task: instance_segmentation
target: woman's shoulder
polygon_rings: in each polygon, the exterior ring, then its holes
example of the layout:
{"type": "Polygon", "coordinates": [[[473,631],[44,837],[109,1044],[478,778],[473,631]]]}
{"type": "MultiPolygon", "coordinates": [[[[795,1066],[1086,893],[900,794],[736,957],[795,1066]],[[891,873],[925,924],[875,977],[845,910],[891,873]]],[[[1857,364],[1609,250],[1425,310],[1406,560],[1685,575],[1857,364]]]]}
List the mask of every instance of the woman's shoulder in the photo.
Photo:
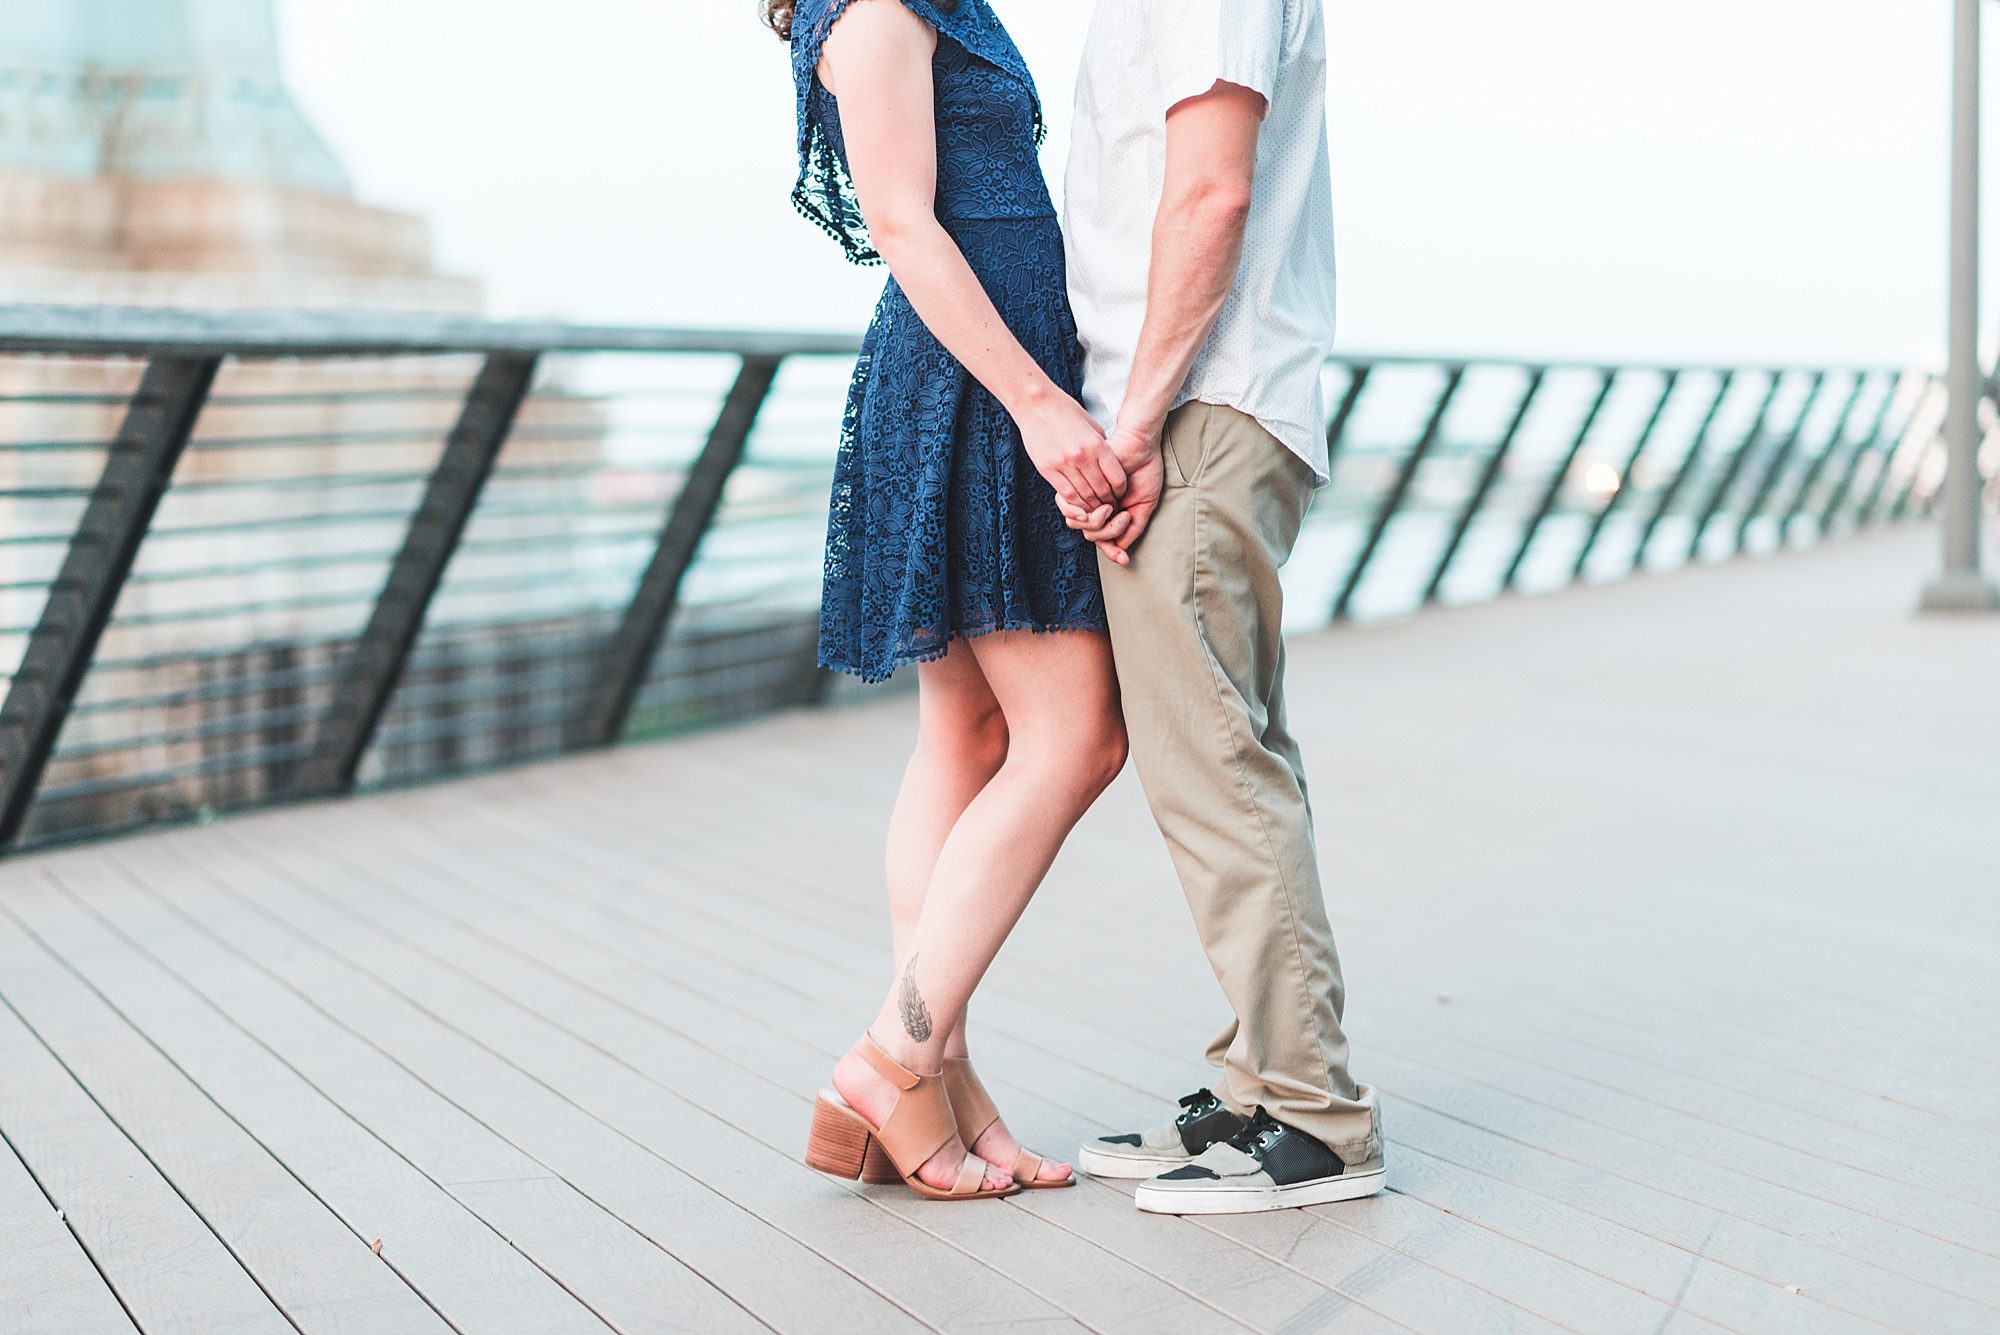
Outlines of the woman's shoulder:
{"type": "Polygon", "coordinates": [[[1005,29],[987,0],[797,0],[794,13],[794,40],[821,41],[830,27],[849,9],[863,3],[897,5],[913,13],[941,31],[955,35],[962,32],[1004,35],[1005,29]]]}

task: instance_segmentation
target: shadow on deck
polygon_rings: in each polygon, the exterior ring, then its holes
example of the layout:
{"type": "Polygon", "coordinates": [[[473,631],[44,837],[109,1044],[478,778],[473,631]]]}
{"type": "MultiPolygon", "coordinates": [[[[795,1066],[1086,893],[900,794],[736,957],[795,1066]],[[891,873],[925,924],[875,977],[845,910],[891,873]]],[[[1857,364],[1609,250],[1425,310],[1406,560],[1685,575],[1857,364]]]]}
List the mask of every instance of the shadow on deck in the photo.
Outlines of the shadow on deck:
{"type": "MultiPolygon", "coordinates": [[[[799,1164],[810,1097],[887,982],[876,872],[882,825],[911,729],[908,698],[777,718],[729,732],[8,861],[0,870],[0,1329],[7,1331],[726,1331],[883,1331],[1016,1324],[1114,1331],[1989,1330],[2000,1326],[2000,925],[1999,622],[1919,620],[1906,613],[1930,554],[1928,533],[1899,531],[1814,552],[1300,638],[1291,697],[1316,786],[1335,922],[1348,966],[1357,1073],[1384,1090],[1392,1191],[1374,1201],[1203,1223],[1143,1217],[1109,1184],[957,1210],[822,1179],[799,1164]]],[[[1131,777],[1086,822],[974,1007],[975,1048],[1018,1131],[1050,1152],[1147,1120],[1204,1077],[1198,1053],[1223,1012],[1131,777]]]]}

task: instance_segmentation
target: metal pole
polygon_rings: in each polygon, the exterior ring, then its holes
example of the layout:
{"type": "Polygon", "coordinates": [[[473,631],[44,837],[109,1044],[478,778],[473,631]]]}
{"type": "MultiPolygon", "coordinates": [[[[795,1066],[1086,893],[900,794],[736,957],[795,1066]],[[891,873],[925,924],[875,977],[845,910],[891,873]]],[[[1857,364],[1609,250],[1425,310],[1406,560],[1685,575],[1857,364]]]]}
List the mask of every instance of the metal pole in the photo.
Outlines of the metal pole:
{"type": "Polygon", "coordinates": [[[1422,597],[1422,602],[1428,604],[1436,602],[1456,555],[1492,490],[1546,378],[1546,368],[1536,367],[1531,370],[1515,412],[1489,457],[1474,487],[1463,506],[1452,531],[1441,551],[1422,597]]]}
{"type": "Polygon", "coordinates": [[[1950,265],[1947,451],[1943,530],[1943,572],[1923,590],[1921,605],[1925,610],[2000,610],[2000,590],[1980,573],[1981,537],[1978,408],[1982,385],[1978,361],[1978,276],[1980,61],[1980,0],[1956,0],[1951,198],[1952,236],[1950,265]]]}
{"type": "Polygon", "coordinates": [[[1536,507],[1525,524],[1520,541],[1500,580],[1501,590],[1515,587],[1522,568],[1542,526],[1553,512],[1566,484],[1569,473],[1592,432],[1616,384],[1618,374],[1614,368],[1600,371],[1601,383],[1566,452],[1557,463],[1536,507]]]}
{"type": "Polygon", "coordinates": [[[222,361],[218,356],[156,357],[148,366],[75,529],[61,567],[50,583],[46,604],[0,705],[0,847],[15,841],[26,821],[43,773],[160,502],[201,413],[222,361]]]}
{"type": "Polygon", "coordinates": [[[1334,622],[1347,616],[1351,604],[1389,527],[1399,512],[1417,472],[1439,436],[1447,412],[1464,378],[1466,367],[1461,364],[1448,367],[1446,379],[1436,399],[1424,430],[1412,446],[1399,473],[1377,509],[1370,529],[1335,600],[1330,616],[1334,622]]]}
{"type": "Polygon", "coordinates": [[[1668,370],[1664,376],[1661,393],[1644,425],[1641,429],[1619,473],[1619,485],[1591,520],[1586,536],[1576,555],[1571,572],[1572,581],[1582,579],[1598,540],[1611,514],[1634,489],[1632,480],[1659,426],[1679,383],[1679,370],[1668,370]]]}
{"type": "Polygon", "coordinates": [[[312,753],[293,776],[292,796],[303,797],[342,793],[354,788],[358,768],[414,647],[432,601],[518,413],[531,388],[537,362],[535,353],[491,353],[468,391],[458,419],[409,524],[366,627],[354,643],[321,722],[312,753]]]}
{"type": "Polygon", "coordinates": [[[1847,438],[1850,424],[1857,407],[1866,392],[1870,377],[1865,373],[1857,373],[1854,377],[1850,392],[1828,435],[1824,448],[1810,461],[1798,483],[1791,502],[1778,522],[1778,544],[1783,547],[1793,522],[1799,518],[1819,480],[1847,438]]]}
{"type": "MultiPolygon", "coordinates": [[[[1814,375],[1809,393],[1798,413],[1792,428],[1769,462],[1757,487],[1745,509],[1735,537],[1733,554],[1740,554],[1752,525],[1760,515],[1786,470],[1803,436],[1813,409],[1818,402],[1826,384],[1826,373],[1822,372],[1814,375]]],[[[1783,521],[1779,520],[1778,546],[1783,546],[1783,521]]]]}
{"type": "Polygon", "coordinates": [[[1767,389],[1751,427],[1724,466],[1719,480],[1714,484],[1708,501],[1696,517],[1683,560],[1692,563],[1701,551],[1706,532],[1726,501],[1746,460],[1761,440],[1773,405],[1784,381],[1783,373],[1771,372],[1767,389]]]}
{"type": "Polygon", "coordinates": [[[770,395],[782,360],[779,356],[746,355],[711,432],[671,508],[650,561],[619,624],[606,644],[579,712],[566,726],[566,745],[572,749],[610,745],[621,735],[640,689],[679,604],[681,586],[720,508],[728,482],[742,458],[761,409],[770,395]]]}

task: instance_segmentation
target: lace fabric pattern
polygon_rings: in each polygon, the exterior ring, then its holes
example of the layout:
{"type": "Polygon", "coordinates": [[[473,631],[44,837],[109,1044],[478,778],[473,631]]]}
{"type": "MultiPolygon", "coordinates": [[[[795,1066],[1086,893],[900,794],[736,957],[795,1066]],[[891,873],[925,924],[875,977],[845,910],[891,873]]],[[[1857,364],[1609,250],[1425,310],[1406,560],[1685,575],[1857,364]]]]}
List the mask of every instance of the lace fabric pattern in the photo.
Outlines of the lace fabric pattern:
{"type": "MultiPolygon", "coordinates": [[[[927,0],[901,0],[904,5],[936,29],[940,36],[934,68],[939,160],[938,216],[943,219],[1034,216],[1054,210],[1036,152],[1045,134],[1040,100],[1024,59],[986,0],[962,0],[948,11],[927,0]]],[[[791,198],[799,212],[839,242],[852,263],[881,264],[855,197],[842,139],[837,101],[818,79],[817,70],[828,34],[853,0],[800,0],[794,15],[792,59],[798,102],[798,142],[801,170],[791,198]]]]}
{"type": "MultiPolygon", "coordinates": [[[[819,645],[821,665],[879,682],[904,665],[941,658],[954,640],[1005,630],[1105,630],[1095,550],[1063,523],[1051,490],[1031,465],[1008,413],[929,332],[893,278],[876,309],[850,389],[830,506],[819,645]]],[[[941,33],[935,65],[939,180],[937,212],[1015,336],[1065,393],[1081,390],[1081,352],[1068,300],[1061,233],[1035,151],[1041,123],[1034,88],[1019,55],[985,0],[963,0],[949,13],[921,0],[901,0],[941,33]]],[[[851,260],[874,260],[847,175],[837,105],[816,79],[820,45],[849,0],[802,0],[795,18],[795,71],[800,81],[801,210],[841,241],[851,260]]]]}

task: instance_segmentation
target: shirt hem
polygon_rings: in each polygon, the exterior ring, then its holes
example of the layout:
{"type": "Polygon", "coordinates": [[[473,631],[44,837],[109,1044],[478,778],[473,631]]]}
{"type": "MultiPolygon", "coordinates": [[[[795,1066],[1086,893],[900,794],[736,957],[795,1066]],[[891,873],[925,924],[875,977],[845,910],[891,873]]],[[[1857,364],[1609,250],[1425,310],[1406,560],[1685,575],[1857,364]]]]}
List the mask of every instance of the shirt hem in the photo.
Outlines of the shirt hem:
{"type": "Polygon", "coordinates": [[[1318,456],[1325,447],[1323,429],[1280,419],[1240,402],[1228,395],[1196,390],[1185,391],[1173,401],[1173,409],[1196,402],[1232,409],[1253,419],[1284,448],[1305,463],[1314,475],[1316,489],[1330,484],[1330,458],[1323,463],[1318,456]]]}

